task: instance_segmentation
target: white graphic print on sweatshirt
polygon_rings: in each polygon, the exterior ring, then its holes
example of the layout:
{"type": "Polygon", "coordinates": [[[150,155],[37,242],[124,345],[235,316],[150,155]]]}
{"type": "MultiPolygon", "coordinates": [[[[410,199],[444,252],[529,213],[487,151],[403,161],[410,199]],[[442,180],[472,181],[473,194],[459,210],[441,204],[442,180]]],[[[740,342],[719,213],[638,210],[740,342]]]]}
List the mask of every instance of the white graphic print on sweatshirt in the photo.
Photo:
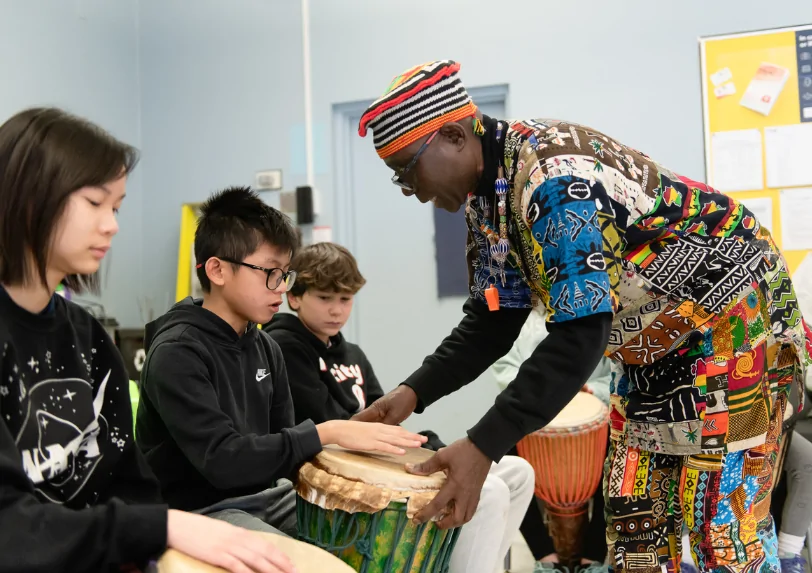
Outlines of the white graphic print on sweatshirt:
{"type": "Polygon", "coordinates": [[[108,439],[108,424],[101,411],[111,371],[107,371],[94,398],[91,382],[77,378],[47,379],[34,384],[27,393],[27,407],[24,420],[16,437],[17,446],[21,453],[24,470],[36,489],[41,495],[55,503],[65,503],[80,493],[103,457],[99,443],[108,439]]]}
{"type": "MultiPolygon", "coordinates": [[[[365,396],[362,388],[364,381],[363,374],[360,365],[354,364],[349,366],[343,365],[339,365],[334,363],[331,369],[329,367],[329,372],[339,384],[349,380],[355,379],[355,383],[352,387],[353,394],[358,401],[359,405],[357,412],[362,411],[366,406],[365,396]]],[[[319,359],[320,369],[323,371],[328,371],[327,365],[321,357],[319,359]]]]}

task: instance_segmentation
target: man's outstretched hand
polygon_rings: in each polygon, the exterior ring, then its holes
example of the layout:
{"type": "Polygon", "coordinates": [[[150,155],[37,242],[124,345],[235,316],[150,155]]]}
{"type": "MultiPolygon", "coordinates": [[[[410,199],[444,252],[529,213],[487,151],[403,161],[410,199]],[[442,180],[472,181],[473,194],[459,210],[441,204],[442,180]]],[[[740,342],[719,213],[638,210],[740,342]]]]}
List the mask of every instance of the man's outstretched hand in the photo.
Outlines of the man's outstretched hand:
{"type": "Polygon", "coordinates": [[[361,412],[352,417],[350,420],[364,422],[374,422],[392,425],[396,425],[402,422],[412,414],[417,405],[417,395],[409,386],[403,385],[399,386],[374,402],[374,403],[361,412]]]}
{"type": "Polygon", "coordinates": [[[478,505],[482,488],[491,466],[491,461],[469,438],[463,438],[440,450],[430,459],[420,464],[405,467],[408,472],[418,475],[429,475],[435,472],[442,471],[447,475],[447,480],[434,499],[415,516],[415,522],[424,523],[442,512],[447,506],[451,510],[437,525],[442,529],[459,527],[471,520],[478,505]]]}

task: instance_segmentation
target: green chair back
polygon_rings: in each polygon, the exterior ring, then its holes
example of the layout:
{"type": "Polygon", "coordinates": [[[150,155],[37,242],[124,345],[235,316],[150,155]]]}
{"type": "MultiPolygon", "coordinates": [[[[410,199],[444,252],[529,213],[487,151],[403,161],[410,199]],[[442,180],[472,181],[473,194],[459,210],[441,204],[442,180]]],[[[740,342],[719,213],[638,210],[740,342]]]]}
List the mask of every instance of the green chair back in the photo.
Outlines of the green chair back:
{"type": "Polygon", "coordinates": [[[133,436],[135,436],[135,422],[140,396],[140,394],[138,386],[136,382],[130,379],[129,384],[129,391],[132,410],[133,426],[133,436]]]}

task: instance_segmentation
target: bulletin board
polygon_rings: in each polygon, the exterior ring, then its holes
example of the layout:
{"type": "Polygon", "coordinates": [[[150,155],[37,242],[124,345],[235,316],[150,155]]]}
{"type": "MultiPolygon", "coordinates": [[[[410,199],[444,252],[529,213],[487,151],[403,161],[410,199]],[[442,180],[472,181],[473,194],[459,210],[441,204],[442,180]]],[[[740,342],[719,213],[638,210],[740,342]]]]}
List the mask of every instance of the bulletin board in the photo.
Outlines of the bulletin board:
{"type": "Polygon", "coordinates": [[[181,211],[181,218],[179,242],[176,294],[176,302],[188,296],[200,296],[199,291],[200,287],[194,271],[195,258],[193,254],[195,233],[199,216],[199,204],[183,204],[181,211]]]}
{"type": "Polygon", "coordinates": [[[707,182],[715,188],[743,202],[772,233],[793,272],[812,249],[812,25],[703,38],[700,42],[707,182]]]}

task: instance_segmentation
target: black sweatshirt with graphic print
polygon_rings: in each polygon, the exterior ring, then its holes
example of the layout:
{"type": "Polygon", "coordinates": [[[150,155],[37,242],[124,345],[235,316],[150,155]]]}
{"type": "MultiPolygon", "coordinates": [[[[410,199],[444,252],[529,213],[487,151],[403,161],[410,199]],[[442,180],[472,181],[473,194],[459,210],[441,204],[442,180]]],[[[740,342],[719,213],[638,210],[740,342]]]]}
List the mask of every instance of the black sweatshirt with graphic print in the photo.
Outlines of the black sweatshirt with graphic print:
{"type": "Polygon", "coordinates": [[[43,313],[33,314],[17,306],[0,286],[0,504],[0,572],[94,573],[115,570],[130,564],[141,567],[164,551],[167,539],[167,507],[160,502],[159,487],[134,442],[128,375],[120,354],[101,325],[81,307],[56,295],[43,313]]]}
{"type": "Polygon", "coordinates": [[[200,509],[228,498],[257,493],[273,485],[277,479],[291,476],[298,466],[322,450],[315,424],[311,420],[294,425],[294,411],[285,366],[279,346],[265,333],[252,324],[239,336],[229,324],[202,306],[202,301],[187,298],[173,306],[164,316],[147,325],[145,343],[147,355],[142,375],[141,401],[137,417],[137,441],[161,484],[163,495],[172,507],[188,510],[200,509]]]}
{"type": "Polygon", "coordinates": [[[280,345],[287,370],[293,402],[296,424],[309,419],[318,424],[329,420],[348,419],[379,398],[384,394],[371,365],[360,347],[345,340],[341,333],[331,337],[329,346],[308,330],[296,315],[281,312],[262,328],[280,345]]]}
{"type": "MultiPolygon", "coordinates": [[[[300,423],[308,419],[317,424],[336,419],[348,419],[382,397],[384,393],[369,361],[360,347],[345,340],[341,332],[330,338],[329,346],[308,330],[297,316],[289,313],[280,313],[262,328],[279,344],[284,357],[294,405],[296,423],[300,423]]],[[[437,450],[445,445],[435,433],[427,430],[419,433],[429,438],[424,448],[437,450]]]]}

